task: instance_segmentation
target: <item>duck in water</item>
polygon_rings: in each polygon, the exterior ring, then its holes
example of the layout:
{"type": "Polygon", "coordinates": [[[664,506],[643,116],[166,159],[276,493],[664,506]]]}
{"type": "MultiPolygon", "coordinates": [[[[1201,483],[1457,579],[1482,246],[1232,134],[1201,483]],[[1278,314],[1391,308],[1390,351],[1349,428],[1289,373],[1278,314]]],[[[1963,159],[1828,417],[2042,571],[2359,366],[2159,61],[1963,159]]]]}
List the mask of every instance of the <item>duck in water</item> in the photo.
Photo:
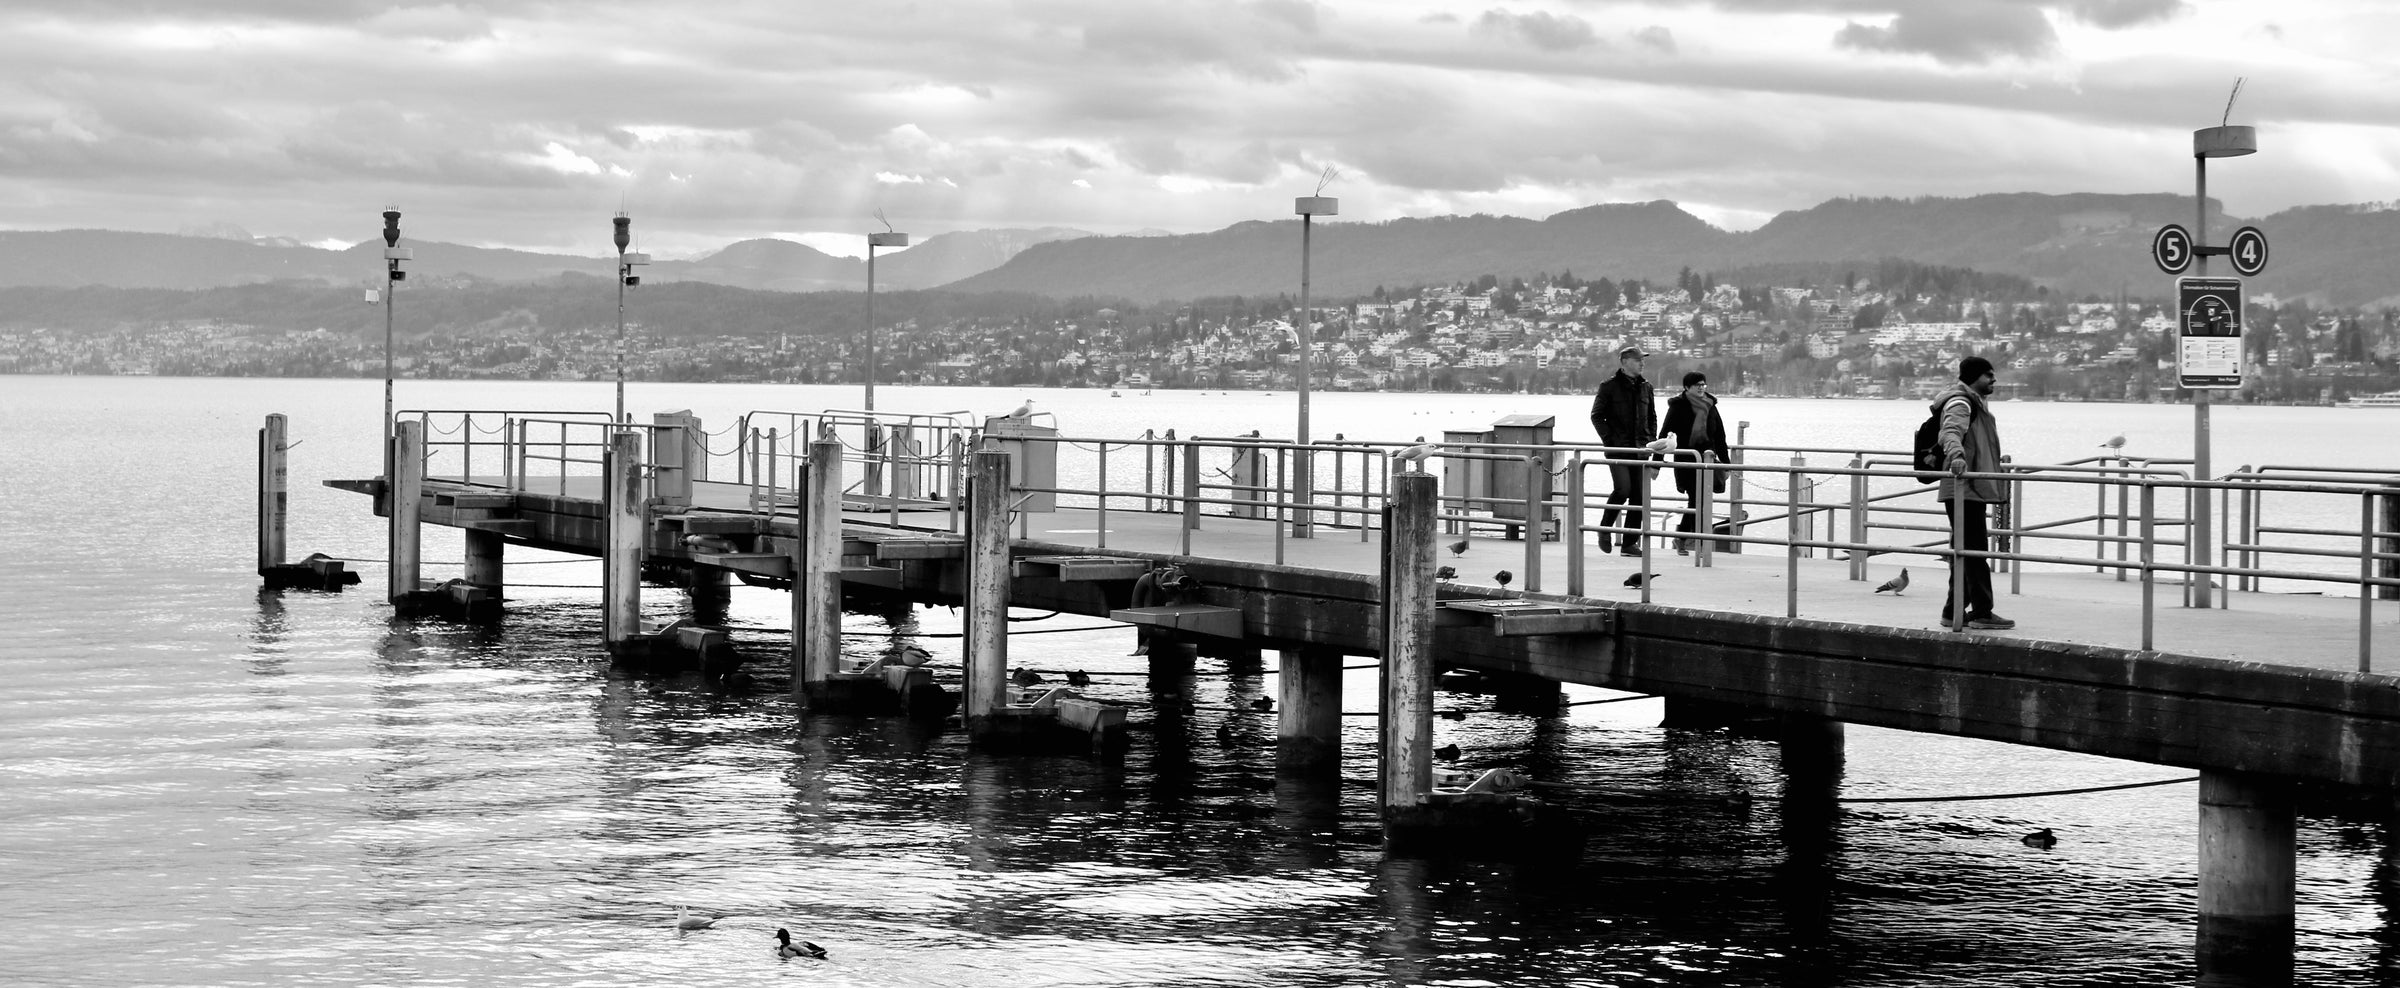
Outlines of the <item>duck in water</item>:
{"type": "Polygon", "coordinates": [[[2055,846],[2059,841],[2050,828],[2043,828],[2021,837],[2021,841],[2025,846],[2046,850],[2055,846]]]}
{"type": "Polygon", "coordinates": [[[824,948],[806,940],[793,941],[787,929],[779,928],[774,932],[779,943],[776,950],[777,957],[785,959],[796,958],[827,959],[828,954],[824,948]]]}

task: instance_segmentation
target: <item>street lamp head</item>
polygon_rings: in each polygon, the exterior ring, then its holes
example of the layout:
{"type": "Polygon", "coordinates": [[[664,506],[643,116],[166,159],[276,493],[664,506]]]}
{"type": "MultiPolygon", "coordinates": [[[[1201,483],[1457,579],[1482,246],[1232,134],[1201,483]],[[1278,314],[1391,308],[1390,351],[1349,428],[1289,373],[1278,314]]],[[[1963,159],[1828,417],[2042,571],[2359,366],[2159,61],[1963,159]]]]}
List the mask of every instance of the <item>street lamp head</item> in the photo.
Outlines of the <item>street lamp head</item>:
{"type": "Polygon", "coordinates": [[[619,254],[623,254],[629,245],[630,241],[629,227],[631,218],[622,212],[613,217],[612,222],[614,227],[613,242],[619,254]]]}
{"type": "Polygon", "coordinates": [[[383,235],[387,248],[396,248],[400,233],[398,223],[402,213],[395,209],[386,209],[382,214],[385,224],[383,231],[383,235]]]}
{"type": "Polygon", "coordinates": [[[1295,215],[1308,216],[1329,216],[1338,214],[1338,198],[1319,196],[1295,197],[1295,215]]]}
{"type": "Polygon", "coordinates": [[[2199,129],[2193,134],[2193,152],[2195,157],[2202,158],[2231,157],[2252,154],[2258,150],[2254,126],[2231,125],[2199,129]]]}
{"type": "Polygon", "coordinates": [[[909,234],[898,232],[874,232],[867,235],[869,248],[903,248],[909,246],[909,234]]]}

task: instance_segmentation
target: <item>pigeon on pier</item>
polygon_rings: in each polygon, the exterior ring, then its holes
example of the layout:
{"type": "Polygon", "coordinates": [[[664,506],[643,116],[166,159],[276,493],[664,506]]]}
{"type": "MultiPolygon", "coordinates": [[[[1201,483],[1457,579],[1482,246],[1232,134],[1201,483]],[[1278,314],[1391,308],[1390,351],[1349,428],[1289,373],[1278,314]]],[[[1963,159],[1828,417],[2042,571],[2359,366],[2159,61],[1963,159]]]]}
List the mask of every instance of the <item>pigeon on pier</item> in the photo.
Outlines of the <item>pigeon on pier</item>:
{"type": "Polygon", "coordinates": [[[1091,676],[1079,669],[1069,671],[1064,679],[1069,686],[1078,687],[1089,687],[1092,682],[1091,676]]]}
{"type": "Polygon", "coordinates": [[[1898,597],[1911,584],[1908,570],[1904,567],[1898,576],[1887,581],[1875,588],[1874,593],[1892,592],[1898,597]]]}
{"type": "Polygon", "coordinates": [[[1509,571],[1504,569],[1497,572],[1494,576],[1494,578],[1498,585],[1503,588],[1507,587],[1513,579],[1513,574],[1509,571]]]}
{"type": "Polygon", "coordinates": [[[1657,574],[1652,574],[1646,581],[1643,574],[1638,571],[1626,577],[1621,585],[1631,588],[1640,588],[1650,583],[1654,583],[1657,578],[1657,574]]]}
{"type": "Polygon", "coordinates": [[[2059,841],[2050,828],[2042,828],[2019,838],[2025,846],[2046,850],[2055,846],[2059,841]]]}
{"type": "Polygon", "coordinates": [[[1455,579],[1456,575],[1456,571],[1454,567],[1445,565],[1437,568],[1434,574],[1437,580],[1445,581],[1455,579]]]}
{"type": "Polygon", "coordinates": [[[1469,547],[1469,540],[1463,538],[1452,543],[1448,544],[1447,548],[1455,555],[1462,555],[1469,547]]]}
{"type": "Polygon", "coordinates": [[[783,959],[798,958],[825,959],[829,956],[825,948],[805,940],[793,941],[787,929],[777,928],[776,937],[779,943],[776,949],[776,955],[783,959]]]}
{"type": "Polygon", "coordinates": [[[1029,688],[1044,681],[1043,677],[1029,669],[1020,667],[1012,673],[1010,679],[1013,684],[1021,688],[1029,688]]]}

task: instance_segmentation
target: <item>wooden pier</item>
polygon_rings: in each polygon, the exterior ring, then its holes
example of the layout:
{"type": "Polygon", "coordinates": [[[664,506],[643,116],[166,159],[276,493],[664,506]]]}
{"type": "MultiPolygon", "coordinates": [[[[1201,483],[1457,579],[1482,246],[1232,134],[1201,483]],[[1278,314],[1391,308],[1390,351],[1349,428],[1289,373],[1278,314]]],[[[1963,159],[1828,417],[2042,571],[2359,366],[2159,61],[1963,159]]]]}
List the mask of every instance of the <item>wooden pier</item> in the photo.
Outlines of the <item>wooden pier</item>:
{"type": "MultiPolygon", "coordinates": [[[[419,477],[425,431],[405,416],[395,431],[400,477],[327,482],[368,495],[391,520],[394,600],[424,591],[412,566],[419,524],[469,532],[469,585],[505,597],[501,546],[532,546],[608,559],[606,640],[623,649],[656,632],[633,627],[641,566],[669,566],[793,589],[793,687],[814,710],[925,687],[924,673],[841,658],[837,612],[845,593],[962,606],[969,612],[962,722],[976,745],[1015,746],[1062,733],[1105,750],[1123,714],[1064,690],[1011,690],[1004,616],[1010,606],[1086,614],[1149,628],[1164,657],[1191,647],[1280,654],[1279,759],[1291,772],[1329,774],[1338,754],[1341,656],[1382,659],[1381,787],[1389,847],[1406,854],[1509,828],[1546,841],[1571,828],[1501,778],[1437,787],[1429,754],[1434,680],[1446,670],[1479,670],[1522,684],[1574,683],[1660,695],[1676,706],[1730,708],[1776,722],[1792,764],[1839,765],[1843,723],[1988,739],[2199,770],[2200,963],[2205,983],[2288,983],[2292,937],[2294,790],[2305,783],[2400,791],[2400,680],[2372,668],[2400,637],[2400,604],[2376,601],[2396,580],[2392,480],[2242,481],[2239,497],[2267,491],[2358,499],[2356,599],[2237,591],[2203,609],[2182,607],[2181,581],[2217,577],[2236,587],[2297,573],[2257,563],[2261,541],[2229,545],[2224,566],[2197,568],[2166,558],[2164,530],[2189,530],[2150,511],[2099,518],[2096,558],[2060,557],[2022,547],[1994,555],[2010,572],[1994,580],[2017,631],[1953,633],[1939,623],[1947,547],[1924,544],[1917,521],[1886,522],[1896,535],[1872,542],[1876,465],[1866,453],[1807,473],[1851,480],[1850,505],[1803,505],[1801,467],[1728,467],[1787,481],[1787,513],[1769,518],[1736,490],[1725,510],[1745,523],[1679,557],[1657,531],[1645,559],[1589,553],[1582,471],[1611,456],[1593,447],[1453,448],[1443,458],[1567,476],[1563,497],[1539,479],[1501,497],[1446,494],[1443,480],[1360,444],[1299,449],[1259,439],[1099,441],[1098,483],[1076,489],[1029,465],[1075,441],[1022,428],[961,428],[831,414],[774,436],[745,421],[736,481],[711,481],[688,418],[639,428],[601,423],[589,443],[557,442],[556,474],[527,475],[539,445],[516,423],[484,472],[469,449],[452,472],[419,477]],[[1142,487],[1109,489],[1109,444],[1144,450],[1142,487]],[[1872,594],[1873,582],[1907,564],[1920,568],[1915,594],[1872,594]],[[1277,476],[1345,477],[1358,484],[1292,495],[1277,476]],[[1269,458],[1337,459],[1269,477],[1269,458]],[[1203,458],[1232,465],[1204,476],[1203,458]]],[[[2122,465],[2099,471],[2019,472],[2012,481],[2093,486],[2100,504],[2152,506],[2161,493],[2235,481],[2183,480],[2122,465]]],[[[2020,519],[1994,529],[2039,539],[2043,523],[2020,519]]]]}

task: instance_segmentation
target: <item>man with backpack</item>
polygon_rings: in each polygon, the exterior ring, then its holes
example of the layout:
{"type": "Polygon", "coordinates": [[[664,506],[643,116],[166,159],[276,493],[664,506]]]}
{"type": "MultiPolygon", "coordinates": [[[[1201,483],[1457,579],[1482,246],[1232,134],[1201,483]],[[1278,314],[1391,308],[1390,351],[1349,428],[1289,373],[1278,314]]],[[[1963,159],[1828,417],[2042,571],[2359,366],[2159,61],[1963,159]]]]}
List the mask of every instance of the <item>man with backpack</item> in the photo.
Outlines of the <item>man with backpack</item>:
{"type": "MultiPolygon", "coordinates": [[[[1997,382],[1992,363],[1981,356],[1969,356],[1959,361],[1959,382],[1938,396],[1931,409],[1940,422],[1931,452],[1937,452],[1947,471],[1937,495],[1947,517],[1957,512],[1964,518],[1952,537],[1954,551],[1989,552],[1988,506],[2008,501],[2008,484],[1997,476],[1967,479],[1966,474],[1999,474],[2002,469],[2000,440],[1986,400],[1997,382]],[[1963,511],[1954,504],[1964,499],[1963,511]]],[[[1986,558],[1953,558],[1952,567],[1962,567],[1965,627],[1980,630],[2003,630],[2015,627],[2015,623],[1994,613],[1990,564],[1986,558]]],[[[1960,600],[1947,600],[1941,616],[1945,627],[1950,625],[1960,600]]],[[[1954,573],[1953,588],[1961,583],[1954,573]]]]}
{"type": "MultiPolygon", "coordinates": [[[[1647,352],[1630,342],[1619,350],[1619,369],[1599,386],[1591,411],[1591,423],[1605,446],[1620,448],[1611,458],[1648,457],[1628,449],[1645,446],[1658,439],[1658,423],[1653,387],[1642,373],[1647,352]]],[[[1615,527],[1622,511],[1626,527],[1639,530],[1645,525],[1640,505],[1641,465],[1611,465],[1612,488],[1600,525],[1615,527]]],[[[1644,537],[1629,531],[1616,540],[1623,556],[1642,556],[1644,537]]],[[[1598,537],[1598,549],[1603,553],[1610,551],[1613,533],[1602,531],[1598,537]]]]}

